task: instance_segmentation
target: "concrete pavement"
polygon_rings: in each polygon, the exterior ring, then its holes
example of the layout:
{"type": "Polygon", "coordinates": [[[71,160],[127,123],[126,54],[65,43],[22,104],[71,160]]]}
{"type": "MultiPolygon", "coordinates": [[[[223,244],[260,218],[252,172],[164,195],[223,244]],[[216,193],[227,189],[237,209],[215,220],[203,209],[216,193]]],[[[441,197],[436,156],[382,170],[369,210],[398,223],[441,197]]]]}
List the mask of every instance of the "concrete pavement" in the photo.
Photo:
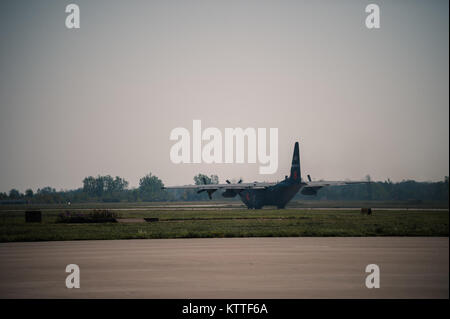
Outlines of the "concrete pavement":
{"type": "Polygon", "coordinates": [[[300,238],[232,238],[88,241],[18,243],[0,243],[0,298],[449,298],[449,239],[428,237],[383,237],[339,238],[304,237],[300,238]],[[65,269],[67,264],[78,264],[81,271],[81,289],[68,289],[65,285],[66,274],[65,269]],[[380,267],[381,289],[368,289],[365,285],[365,267],[369,264],[376,264],[380,267]]]}

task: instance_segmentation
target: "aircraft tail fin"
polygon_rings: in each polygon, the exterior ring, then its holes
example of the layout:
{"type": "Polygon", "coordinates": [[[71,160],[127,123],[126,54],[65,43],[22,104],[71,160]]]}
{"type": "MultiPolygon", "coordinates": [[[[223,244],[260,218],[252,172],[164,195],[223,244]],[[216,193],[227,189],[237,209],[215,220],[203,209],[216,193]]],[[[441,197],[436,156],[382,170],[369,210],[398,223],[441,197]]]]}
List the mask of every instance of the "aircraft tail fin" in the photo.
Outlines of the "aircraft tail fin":
{"type": "Polygon", "coordinates": [[[299,147],[299,143],[297,142],[296,142],[294,147],[294,151],[293,156],[291,170],[290,175],[290,179],[295,182],[300,184],[301,180],[300,161],[299,147]]]}

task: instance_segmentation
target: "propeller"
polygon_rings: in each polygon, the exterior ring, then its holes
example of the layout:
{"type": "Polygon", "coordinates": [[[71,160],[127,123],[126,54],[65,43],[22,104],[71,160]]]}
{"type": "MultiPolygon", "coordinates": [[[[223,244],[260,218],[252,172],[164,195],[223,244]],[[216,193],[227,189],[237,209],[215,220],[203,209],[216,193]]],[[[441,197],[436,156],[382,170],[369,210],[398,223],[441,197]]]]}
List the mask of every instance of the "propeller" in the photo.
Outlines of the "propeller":
{"type": "MultiPolygon", "coordinates": [[[[242,183],[242,179],[241,179],[237,182],[238,184],[242,183]]],[[[228,180],[226,180],[227,185],[228,184],[230,184],[232,183],[228,180]]]]}

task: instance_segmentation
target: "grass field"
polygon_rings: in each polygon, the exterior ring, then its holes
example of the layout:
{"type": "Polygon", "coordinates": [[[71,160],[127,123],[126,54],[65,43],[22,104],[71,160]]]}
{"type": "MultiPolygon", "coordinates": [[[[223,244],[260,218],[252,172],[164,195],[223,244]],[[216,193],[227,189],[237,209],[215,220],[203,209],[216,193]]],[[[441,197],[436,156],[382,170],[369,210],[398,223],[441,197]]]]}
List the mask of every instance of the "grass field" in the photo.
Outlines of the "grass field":
{"type": "MultiPolygon", "coordinates": [[[[168,238],[231,237],[324,236],[449,236],[449,210],[377,210],[370,216],[361,214],[358,210],[344,209],[308,209],[296,208],[281,210],[266,209],[262,210],[250,210],[230,207],[201,209],[189,206],[185,209],[171,208],[161,209],[157,207],[131,206],[122,205],[114,210],[122,219],[159,218],[159,222],[133,222],[125,223],[69,224],[57,223],[57,215],[67,208],[49,206],[42,209],[43,215],[42,223],[25,223],[24,209],[0,209],[0,242],[105,239],[168,238]]],[[[81,211],[89,209],[89,205],[83,205],[77,208],[81,211]]]]}

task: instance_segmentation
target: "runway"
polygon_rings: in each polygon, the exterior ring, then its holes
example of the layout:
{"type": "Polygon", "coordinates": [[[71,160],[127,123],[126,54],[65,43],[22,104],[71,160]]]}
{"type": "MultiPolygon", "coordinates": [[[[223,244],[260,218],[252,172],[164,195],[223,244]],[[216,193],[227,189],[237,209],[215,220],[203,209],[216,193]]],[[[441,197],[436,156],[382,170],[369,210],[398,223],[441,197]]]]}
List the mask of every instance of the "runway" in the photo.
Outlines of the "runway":
{"type": "Polygon", "coordinates": [[[301,237],[297,238],[232,238],[133,240],[8,243],[0,243],[0,298],[449,298],[449,237],[361,237],[347,238],[301,237]],[[65,270],[67,264],[77,264],[80,268],[80,289],[67,289],[65,283],[67,274],[65,270]],[[365,267],[369,264],[377,264],[380,269],[380,288],[367,289],[365,284],[366,276],[365,267]]]}

